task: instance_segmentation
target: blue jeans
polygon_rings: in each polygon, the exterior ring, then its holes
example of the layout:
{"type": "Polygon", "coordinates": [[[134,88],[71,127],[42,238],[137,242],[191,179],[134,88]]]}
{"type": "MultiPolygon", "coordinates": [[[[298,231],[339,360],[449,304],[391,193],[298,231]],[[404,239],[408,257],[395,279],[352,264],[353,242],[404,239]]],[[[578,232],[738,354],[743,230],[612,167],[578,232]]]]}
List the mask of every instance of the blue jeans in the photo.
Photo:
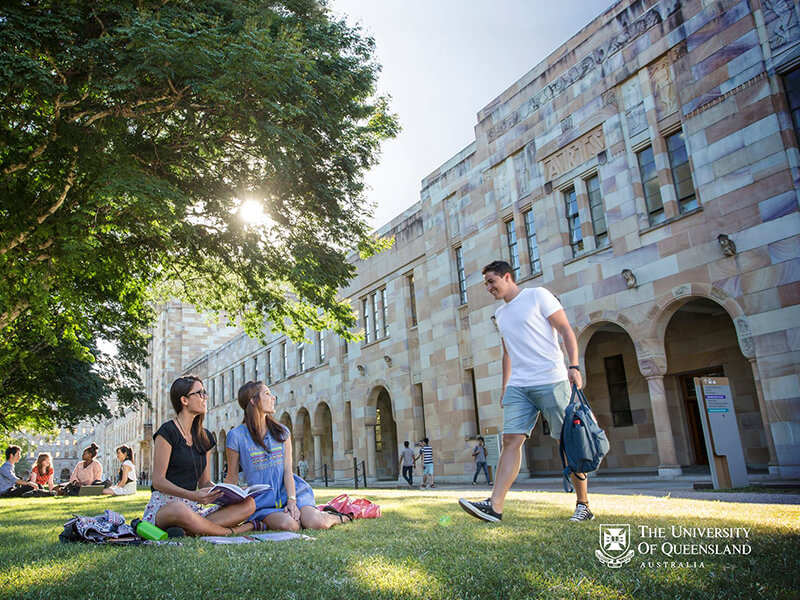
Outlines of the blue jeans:
{"type": "Polygon", "coordinates": [[[480,473],[482,469],[485,475],[487,484],[491,484],[487,466],[487,462],[476,462],[476,468],[473,479],[473,483],[475,483],[477,479],[479,473],[480,473]]]}
{"type": "Polygon", "coordinates": [[[413,466],[402,466],[402,473],[403,477],[411,486],[413,483],[413,466]]]}

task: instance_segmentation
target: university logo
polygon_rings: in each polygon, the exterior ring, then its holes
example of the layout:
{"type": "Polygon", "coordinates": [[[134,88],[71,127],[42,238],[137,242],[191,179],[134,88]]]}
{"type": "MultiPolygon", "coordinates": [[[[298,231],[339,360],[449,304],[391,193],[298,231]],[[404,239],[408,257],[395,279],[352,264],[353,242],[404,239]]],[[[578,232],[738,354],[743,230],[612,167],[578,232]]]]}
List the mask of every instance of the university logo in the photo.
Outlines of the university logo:
{"type": "Polygon", "coordinates": [[[630,561],[634,555],[634,550],[630,548],[630,524],[600,524],[600,550],[596,550],[596,556],[602,563],[611,568],[618,568],[630,561]]]}

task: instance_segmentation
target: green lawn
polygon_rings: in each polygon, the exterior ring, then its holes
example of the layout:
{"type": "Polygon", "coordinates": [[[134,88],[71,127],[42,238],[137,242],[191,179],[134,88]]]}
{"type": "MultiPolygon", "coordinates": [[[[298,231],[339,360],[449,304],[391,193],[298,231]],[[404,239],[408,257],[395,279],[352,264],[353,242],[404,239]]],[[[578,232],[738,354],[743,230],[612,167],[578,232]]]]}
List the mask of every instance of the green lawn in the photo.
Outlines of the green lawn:
{"type": "MultiPolygon", "coordinates": [[[[85,599],[206,599],[417,598],[423,599],[636,598],[767,598],[800,598],[797,569],[800,546],[800,506],[743,504],[637,496],[594,495],[591,501],[597,520],[580,524],[566,522],[573,509],[571,497],[561,493],[511,492],[505,511],[506,522],[500,526],[484,524],[463,513],[456,503],[459,492],[368,490],[358,492],[381,504],[384,517],[311,534],[317,539],[218,547],[199,540],[186,540],[181,547],[112,547],[58,544],[58,532],[73,513],[93,515],[113,507],[129,520],[141,514],[150,494],[142,491],[131,497],[56,498],[0,500],[0,598],[85,599]],[[644,556],[637,552],[629,564],[611,570],[596,559],[601,524],[630,524],[633,549],[644,541],[636,526],[665,527],[668,534],[655,542],[687,543],[671,536],[671,527],[749,527],[749,555],[706,555],[669,558],[644,556]],[[703,562],[703,567],[642,566],[648,561],[703,562]]],[[[741,541],[697,539],[693,543],[715,543],[724,548],[741,541]]],[[[340,490],[318,490],[318,501],[330,499],[340,490]]]]}

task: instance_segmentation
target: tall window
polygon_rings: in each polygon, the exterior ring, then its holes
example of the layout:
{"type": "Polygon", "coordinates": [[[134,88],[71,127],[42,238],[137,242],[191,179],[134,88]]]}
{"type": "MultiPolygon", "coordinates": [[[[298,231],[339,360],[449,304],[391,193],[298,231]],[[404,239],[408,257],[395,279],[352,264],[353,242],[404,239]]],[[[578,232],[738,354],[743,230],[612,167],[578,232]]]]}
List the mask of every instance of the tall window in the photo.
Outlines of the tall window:
{"type": "Polygon", "coordinates": [[[792,120],[798,141],[800,144],[800,69],[797,69],[784,76],[784,83],[790,112],[792,116],[792,120]]]}
{"type": "Polygon", "coordinates": [[[413,273],[408,275],[409,293],[410,303],[411,325],[412,327],[416,327],[418,325],[417,316],[416,301],[415,296],[415,282],[413,273]]]}
{"type": "Polygon", "coordinates": [[[382,311],[383,333],[383,337],[388,337],[388,329],[389,325],[388,320],[388,306],[386,290],[385,288],[382,288],[379,293],[380,293],[382,311]]]}
{"type": "Polygon", "coordinates": [[[324,363],[326,359],[326,346],[325,331],[323,330],[318,333],[318,358],[320,364],[324,363]]]}
{"type": "Polygon", "coordinates": [[[244,385],[246,381],[246,366],[244,361],[243,361],[240,366],[240,385],[244,385]]]}
{"type": "Polygon", "coordinates": [[[524,218],[531,273],[534,274],[541,272],[541,265],[533,213],[532,209],[524,213],[524,218]]]}
{"type": "Polygon", "coordinates": [[[301,343],[298,347],[298,369],[300,373],[306,370],[306,361],[305,344],[301,343]]]}
{"type": "Polygon", "coordinates": [[[370,310],[369,297],[362,300],[363,317],[365,334],[365,343],[367,344],[371,343],[372,339],[372,329],[370,315],[370,310]]]}
{"type": "Polygon", "coordinates": [[[468,299],[467,296],[466,277],[465,273],[462,248],[460,246],[455,249],[457,271],[458,275],[459,289],[460,302],[462,305],[467,303],[468,299]]]}
{"type": "Polygon", "coordinates": [[[216,381],[213,377],[210,381],[210,388],[208,396],[208,403],[210,407],[213,407],[215,403],[216,387],[216,381]]]}
{"type": "Polygon", "coordinates": [[[515,279],[518,280],[520,276],[519,252],[515,227],[515,223],[512,217],[512,220],[506,222],[507,241],[510,259],[510,263],[514,272],[515,279]]]}
{"type": "Polygon", "coordinates": [[[371,294],[373,316],[374,336],[376,340],[383,336],[381,334],[383,327],[382,323],[383,319],[382,316],[382,312],[379,308],[379,298],[377,293],[371,294]]]}
{"type": "Polygon", "coordinates": [[[235,399],[235,373],[234,369],[230,369],[229,374],[229,382],[230,394],[229,399],[235,399]]]}
{"type": "Polygon", "coordinates": [[[272,372],[271,363],[272,365],[271,356],[271,350],[267,350],[266,354],[265,365],[266,372],[265,374],[265,378],[268,384],[272,384],[272,372]]]}
{"type": "Polygon", "coordinates": [[[258,358],[256,355],[253,359],[253,381],[258,381],[259,379],[259,373],[258,358]]]}
{"type": "Polygon", "coordinates": [[[623,359],[622,355],[615,355],[604,359],[613,423],[615,427],[627,426],[632,425],[632,416],[623,359]]]}
{"type": "Polygon", "coordinates": [[[288,349],[287,344],[284,340],[281,345],[281,375],[284,379],[287,375],[288,371],[288,349]]]}
{"type": "Polygon", "coordinates": [[[693,210],[699,207],[695,192],[683,131],[681,131],[666,138],[672,175],[680,214],[693,210]]]}
{"type": "Polygon", "coordinates": [[[586,184],[593,229],[596,247],[599,248],[608,245],[609,241],[600,185],[598,175],[586,180],[586,184]]]}
{"type": "Polygon", "coordinates": [[[382,439],[381,422],[381,409],[378,407],[376,411],[375,442],[376,452],[380,453],[383,449],[382,439]]]}
{"type": "Polygon", "coordinates": [[[577,256],[584,248],[577,199],[575,190],[572,189],[565,192],[564,195],[566,210],[566,214],[569,230],[569,235],[570,245],[572,249],[573,256],[577,256]]]}
{"type": "Polygon", "coordinates": [[[665,220],[665,216],[657,174],[652,147],[648,147],[637,154],[646,207],[650,225],[661,223],[665,220]]]}
{"type": "Polygon", "coordinates": [[[223,373],[220,378],[221,383],[219,393],[219,404],[224,404],[225,402],[224,396],[225,394],[225,377],[224,373],[223,373]]]}

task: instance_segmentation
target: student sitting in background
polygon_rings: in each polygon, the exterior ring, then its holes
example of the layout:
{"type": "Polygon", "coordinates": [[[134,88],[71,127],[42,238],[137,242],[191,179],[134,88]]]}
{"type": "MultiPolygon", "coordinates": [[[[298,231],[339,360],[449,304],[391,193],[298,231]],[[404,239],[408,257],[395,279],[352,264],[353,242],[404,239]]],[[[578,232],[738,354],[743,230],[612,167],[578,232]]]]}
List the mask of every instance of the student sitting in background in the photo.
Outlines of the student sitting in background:
{"type": "Polygon", "coordinates": [[[83,450],[82,457],[82,461],[76,465],[71,475],[69,483],[79,487],[84,485],[101,484],[103,471],[101,463],[95,459],[99,448],[94,442],[91,445],[83,450]]]}
{"type": "Polygon", "coordinates": [[[13,445],[5,449],[6,462],[0,468],[0,497],[18,497],[24,494],[38,489],[38,485],[34,482],[25,481],[17,478],[15,471],[14,466],[21,458],[21,448],[13,445]]]}
{"type": "Polygon", "coordinates": [[[54,491],[54,470],[52,466],[51,454],[45,452],[38,455],[36,464],[33,468],[29,480],[35,483],[41,488],[47,487],[48,490],[54,491]]]}
{"type": "Polygon", "coordinates": [[[123,445],[116,449],[116,454],[118,459],[122,463],[119,473],[119,480],[117,485],[106,488],[101,492],[105,495],[130,495],[136,493],[137,477],[135,467],[132,461],[133,457],[132,448],[123,445]]]}

